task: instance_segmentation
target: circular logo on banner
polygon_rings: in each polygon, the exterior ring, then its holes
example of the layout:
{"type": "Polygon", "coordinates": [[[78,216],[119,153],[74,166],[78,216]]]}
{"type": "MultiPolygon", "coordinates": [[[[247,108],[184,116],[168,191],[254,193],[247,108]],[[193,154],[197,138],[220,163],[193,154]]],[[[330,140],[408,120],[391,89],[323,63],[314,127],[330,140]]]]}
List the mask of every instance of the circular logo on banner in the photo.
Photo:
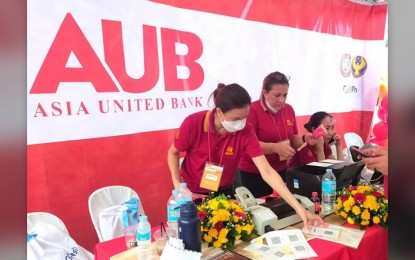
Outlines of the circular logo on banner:
{"type": "Polygon", "coordinates": [[[351,68],[351,56],[348,54],[344,54],[341,59],[340,64],[340,68],[341,74],[345,77],[346,77],[350,76],[351,68]]]}
{"type": "Polygon", "coordinates": [[[352,63],[352,73],[355,78],[361,77],[365,72],[367,68],[367,64],[366,59],[362,56],[357,56],[353,58],[352,63]]]}

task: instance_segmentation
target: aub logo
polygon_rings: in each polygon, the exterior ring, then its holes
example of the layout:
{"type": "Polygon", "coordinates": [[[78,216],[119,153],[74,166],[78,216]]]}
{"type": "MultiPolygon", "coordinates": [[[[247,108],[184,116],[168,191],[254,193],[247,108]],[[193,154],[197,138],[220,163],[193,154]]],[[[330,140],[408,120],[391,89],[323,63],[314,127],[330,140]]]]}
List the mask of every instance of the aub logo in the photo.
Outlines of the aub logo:
{"type": "Polygon", "coordinates": [[[362,56],[355,56],[352,60],[350,54],[344,54],[341,59],[340,64],[340,68],[341,74],[345,77],[349,77],[351,73],[353,77],[357,78],[363,76],[367,69],[367,63],[366,59],[362,56]]]}
{"type": "Polygon", "coordinates": [[[204,79],[204,72],[202,67],[197,61],[203,53],[203,45],[201,39],[194,33],[165,28],[159,28],[149,25],[142,25],[142,41],[143,55],[142,60],[135,61],[143,64],[144,74],[139,78],[134,78],[127,73],[124,49],[122,25],[121,21],[101,20],[102,40],[104,51],[104,61],[108,68],[107,70],[72,15],[68,13],[65,17],[43,62],[30,90],[30,94],[41,94],[56,93],[61,82],[91,82],[97,93],[114,92],[143,93],[153,89],[159,80],[161,67],[164,74],[164,84],[165,91],[191,91],[200,87],[204,79]],[[71,54],[75,55],[82,67],[69,67],[65,66],[71,54]],[[177,74],[177,67],[186,67],[189,75],[186,79],[179,78],[177,74]],[[176,43],[187,46],[187,53],[178,54],[175,49],[176,43]],[[160,30],[160,44],[158,44],[157,30],[160,30]],[[114,75],[115,81],[109,75],[114,75]],[[119,83],[121,90],[115,84],[119,83]],[[161,54],[159,58],[159,48],[161,54]]]}

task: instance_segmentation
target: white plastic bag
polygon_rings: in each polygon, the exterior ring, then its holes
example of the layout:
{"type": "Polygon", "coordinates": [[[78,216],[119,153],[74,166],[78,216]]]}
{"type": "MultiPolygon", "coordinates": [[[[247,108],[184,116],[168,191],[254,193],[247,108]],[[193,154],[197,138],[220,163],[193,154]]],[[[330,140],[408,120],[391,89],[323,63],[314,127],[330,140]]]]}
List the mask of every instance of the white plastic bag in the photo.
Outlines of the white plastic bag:
{"type": "Polygon", "coordinates": [[[110,240],[117,237],[123,236],[123,230],[124,228],[138,223],[138,216],[144,214],[140,201],[136,198],[130,199],[132,200],[127,201],[121,205],[112,206],[107,208],[102,209],[99,213],[99,224],[101,235],[104,241],[110,240]]]}
{"type": "Polygon", "coordinates": [[[27,260],[55,260],[59,259],[66,260],[90,260],[94,259],[94,255],[76,243],[69,235],[69,234],[60,229],[55,226],[45,222],[39,221],[33,227],[27,235],[27,260]]]}

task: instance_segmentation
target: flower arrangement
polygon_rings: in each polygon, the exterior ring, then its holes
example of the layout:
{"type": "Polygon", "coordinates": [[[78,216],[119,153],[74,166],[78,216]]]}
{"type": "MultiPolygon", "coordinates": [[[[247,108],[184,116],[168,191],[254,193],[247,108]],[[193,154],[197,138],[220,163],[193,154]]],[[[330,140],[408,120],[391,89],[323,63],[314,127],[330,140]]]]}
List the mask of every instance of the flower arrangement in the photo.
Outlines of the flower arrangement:
{"type": "Polygon", "coordinates": [[[214,247],[228,249],[232,248],[237,240],[250,241],[251,239],[249,235],[253,232],[254,226],[250,212],[246,212],[236,203],[230,200],[222,194],[216,197],[212,194],[204,200],[203,203],[198,206],[198,212],[201,222],[201,237],[202,241],[207,242],[209,247],[213,245],[214,247]]]}
{"type": "Polygon", "coordinates": [[[341,216],[346,219],[348,223],[358,225],[362,231],[366,227],[377,223],[383,227],[387,227],[388,211],[388,200],[384,197],[384,192],[376,188],[369,186],[351,186],[337,192],[337,198],[334,210],[336,214],[341,216]]]}

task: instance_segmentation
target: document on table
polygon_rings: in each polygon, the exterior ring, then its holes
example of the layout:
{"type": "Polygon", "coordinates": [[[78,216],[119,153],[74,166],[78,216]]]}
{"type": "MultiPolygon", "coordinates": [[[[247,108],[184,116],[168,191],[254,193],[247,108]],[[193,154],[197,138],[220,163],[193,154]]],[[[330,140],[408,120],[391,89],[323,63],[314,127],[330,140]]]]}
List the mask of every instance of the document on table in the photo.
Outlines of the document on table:
{"type": "Polygon", "coordinates": [[[299,259],[313,257],[317,257],[317,255],[308,243],[302,233],[300,229],[295,229],[291,230],[281,230],[269,232],[251,241],[250,245],[243,249],[259,254],[263,257],[260,259],[282,259],[286,260],[291,259],[299,259]],[[263,243],[265,238],[266,244],[263,243]]]}
{"type": "Polygon", "coordinates": [[[317,162],[313,162],[306,164],[309,166],[313,166],[324,167],[326,168],[333,165],[333,163],[329,163],[317,162]]]}
{"type": "Polygon", "coordinates": [[[303,231],[308,237],[312,237],[330,241],[348,246],[354,248],[358,248],[359,244],[362,239],[365,232],[364,230],[360,230],[352,228],[343,227],[343,226],[329,224],[325,228],[313,227],[308,231],[303,231]]]}

